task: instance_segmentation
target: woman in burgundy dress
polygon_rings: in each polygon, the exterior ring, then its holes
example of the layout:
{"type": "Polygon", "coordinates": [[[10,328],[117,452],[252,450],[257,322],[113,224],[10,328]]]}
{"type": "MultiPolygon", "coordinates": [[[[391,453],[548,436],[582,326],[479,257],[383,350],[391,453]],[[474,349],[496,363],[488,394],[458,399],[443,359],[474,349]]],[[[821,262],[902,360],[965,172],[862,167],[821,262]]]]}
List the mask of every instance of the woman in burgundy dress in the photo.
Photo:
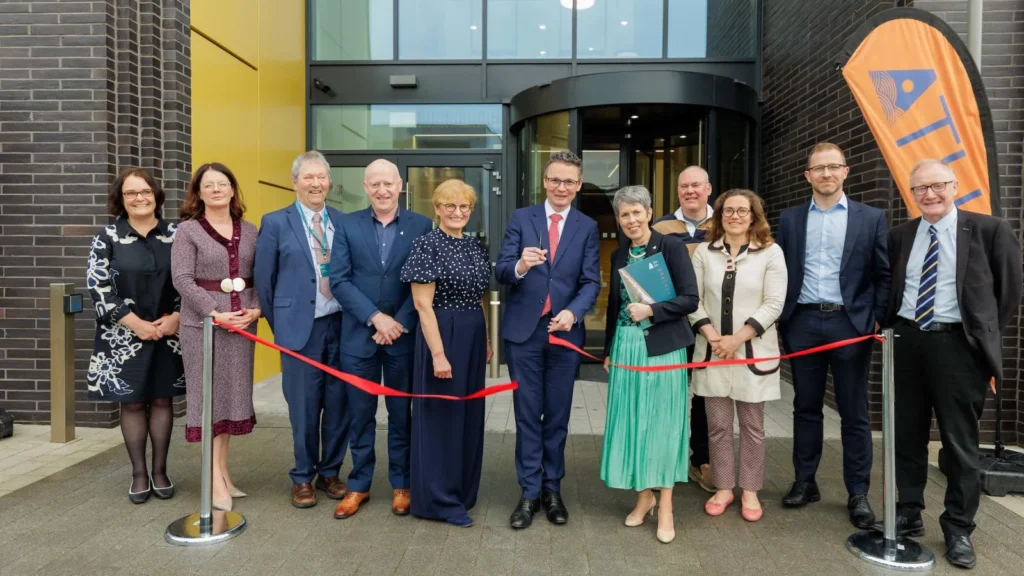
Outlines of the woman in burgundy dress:
{"type": "MultiPolygon", "coordinates": [[[[252,285],[252,277],[257,231],[254,225],[241,219],[245,210],[237,180],[227,167],[218,163],[203,164],[193,175],[181,213],[181,219],[172,250],[172,272],[174,285],[181,296],[180,339],[184,358],[187,395],[187,442],[199,442],[202,434],[202,326],[204,317],[211,316],[216,320],[255,333],[260,312],[257,295],[252,285]]],[[[214,334],[213,415],[213,506],[223,510],[232,509],[232,499],[246,496],[232,484],[227,467],[229,436],[250,434],[256,421],[253,404],[253,373],[254,343],[242,336],[216,327],[214,334]]]]}

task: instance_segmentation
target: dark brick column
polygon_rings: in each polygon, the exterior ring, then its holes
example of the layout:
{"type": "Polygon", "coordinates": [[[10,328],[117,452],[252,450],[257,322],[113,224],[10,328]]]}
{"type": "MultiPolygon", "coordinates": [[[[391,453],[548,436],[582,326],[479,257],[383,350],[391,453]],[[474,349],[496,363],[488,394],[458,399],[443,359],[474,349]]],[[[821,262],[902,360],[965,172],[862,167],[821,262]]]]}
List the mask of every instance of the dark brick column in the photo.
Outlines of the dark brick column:
{"type": "MultiPolygon", "coordinates": [[[[903,0],[836,0],[808,10],[808,4],[799,0],[765,0],[763,51],[764,108],[762,130],[762,189],[774,227],[782,210],[808,200],[811,191],[803,177],[807,151],[816,142],[829,140],[844,148],[851,171],[844,188],[850,198],[887,210],[891,227],[907,220],[907,211],[880,152],[840,72],[832,64],[848,38],[869,17],[891,7],[911,4],[903,0]]],[[[1001,168],[1003,215],[1019,234],[1021,225],[1021,143],[1024,136],[1024,109],[1021,98],[1024,90],[1024,43],[1020,40],[1024,27],[1024,0],[989,0],[985,4],[984,60],[982,70],[995,117],[1001,168]]],[[[1020,339],[1022,330],[1019,319],[1004,340],[1004,368],[1006,375],[1004,405],[1004,440],[1019,443],[1018,430],[1024,431],[1024,419],[1017,407],[1024,404],[1020,382],[1020,339]]],[[[956,29],[966,35],[966,2],[918,0],[914,6],[937,13],[956,29]]],[[[874,423],[880,427],[880,349],[877,345],[872,362],[869,399],[874,423]]],[[[994,435],[994,402],[990,397],[982,421],[982,439],[989,442],[994,435]]],[[[790,378],[787,366],[783,377],[790,378]]],[[[834,406],[830,391],[828,402],[834,406]]]]}
{"type": "MultiPolygon", "coordinates": [[[[0,5],[0,278],[0,406],[12,412],[19,421],[47,422],[49,418],[49,340],[48,285],[53,282],[74,282],[78,291],[85,292],[84,277],[91,236],[110,221],[104,208],[108,185],[122,166],[137,165],[155,169],[168,191],[168,201],[177,204],[189,166],[188,77],[188,21],[186,0],[110,0],[95,2],[6,2],[0,5]],[[144,94],[144,85],[154,82],[158,83],[144,94]]],[[[81,425],[106,426],[117,424],[117,406],[85,400],[85,378],[94,330],[94,318],[89,305],[76,321],[76,420],[81,425]]]]}

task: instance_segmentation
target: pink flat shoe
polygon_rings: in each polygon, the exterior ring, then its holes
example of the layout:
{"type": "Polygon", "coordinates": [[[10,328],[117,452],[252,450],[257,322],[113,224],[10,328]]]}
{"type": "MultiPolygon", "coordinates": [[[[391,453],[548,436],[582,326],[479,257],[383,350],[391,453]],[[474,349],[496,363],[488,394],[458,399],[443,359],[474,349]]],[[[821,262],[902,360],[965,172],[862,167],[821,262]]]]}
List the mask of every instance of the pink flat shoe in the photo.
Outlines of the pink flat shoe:
{"type": "Polygon", "coordinates": [[[705,511],[707,515],[714,517],[722,515],[724,513],[728,506],[732,504],[734,500],[734,496],[730,495],[729,499],[723,503],[716,502],[712,499],[708,500],[705,505],[705,511]]]}
{"type": "Polygon", "coordinates": [[[749,522],[756,522],[760,520],[763,514],[763,508],[754,509],[743,506],[741,509],[741,515],[743,519],[749,522]]]}

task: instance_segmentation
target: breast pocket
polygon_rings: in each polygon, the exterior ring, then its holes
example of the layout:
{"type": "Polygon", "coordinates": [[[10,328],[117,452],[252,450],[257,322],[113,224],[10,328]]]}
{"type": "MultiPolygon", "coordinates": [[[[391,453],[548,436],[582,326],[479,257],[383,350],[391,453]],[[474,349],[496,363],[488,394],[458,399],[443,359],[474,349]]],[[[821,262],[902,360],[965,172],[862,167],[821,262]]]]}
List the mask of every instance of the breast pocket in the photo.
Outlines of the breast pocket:
{"type": "Polygon", "coordinates": [[[293,299],[290,297],[275,297],[273,301],[273,308],[282,308],[291,307],[293,299]]]}

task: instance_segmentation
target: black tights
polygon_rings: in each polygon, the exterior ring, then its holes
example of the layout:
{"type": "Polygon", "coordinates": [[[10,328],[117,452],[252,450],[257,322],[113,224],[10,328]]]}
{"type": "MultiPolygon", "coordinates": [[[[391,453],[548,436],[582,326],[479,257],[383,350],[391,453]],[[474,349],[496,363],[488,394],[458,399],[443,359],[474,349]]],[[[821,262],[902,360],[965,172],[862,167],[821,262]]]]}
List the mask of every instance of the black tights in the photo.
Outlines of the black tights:
{"type": "Polygon", "coordinates": [[[173,423],[172,398],[156,398],[149,405],[142,403],[125,403],[121,405],[121,429],[132,466],[132,491],[138,492],[149,484],[149,473],[146,460],[147,436],[152,440],[152,471],[153,481],[156,486],[162,488],[170,486],[170,481],[166,474],[166,464],[173,423]]]}

